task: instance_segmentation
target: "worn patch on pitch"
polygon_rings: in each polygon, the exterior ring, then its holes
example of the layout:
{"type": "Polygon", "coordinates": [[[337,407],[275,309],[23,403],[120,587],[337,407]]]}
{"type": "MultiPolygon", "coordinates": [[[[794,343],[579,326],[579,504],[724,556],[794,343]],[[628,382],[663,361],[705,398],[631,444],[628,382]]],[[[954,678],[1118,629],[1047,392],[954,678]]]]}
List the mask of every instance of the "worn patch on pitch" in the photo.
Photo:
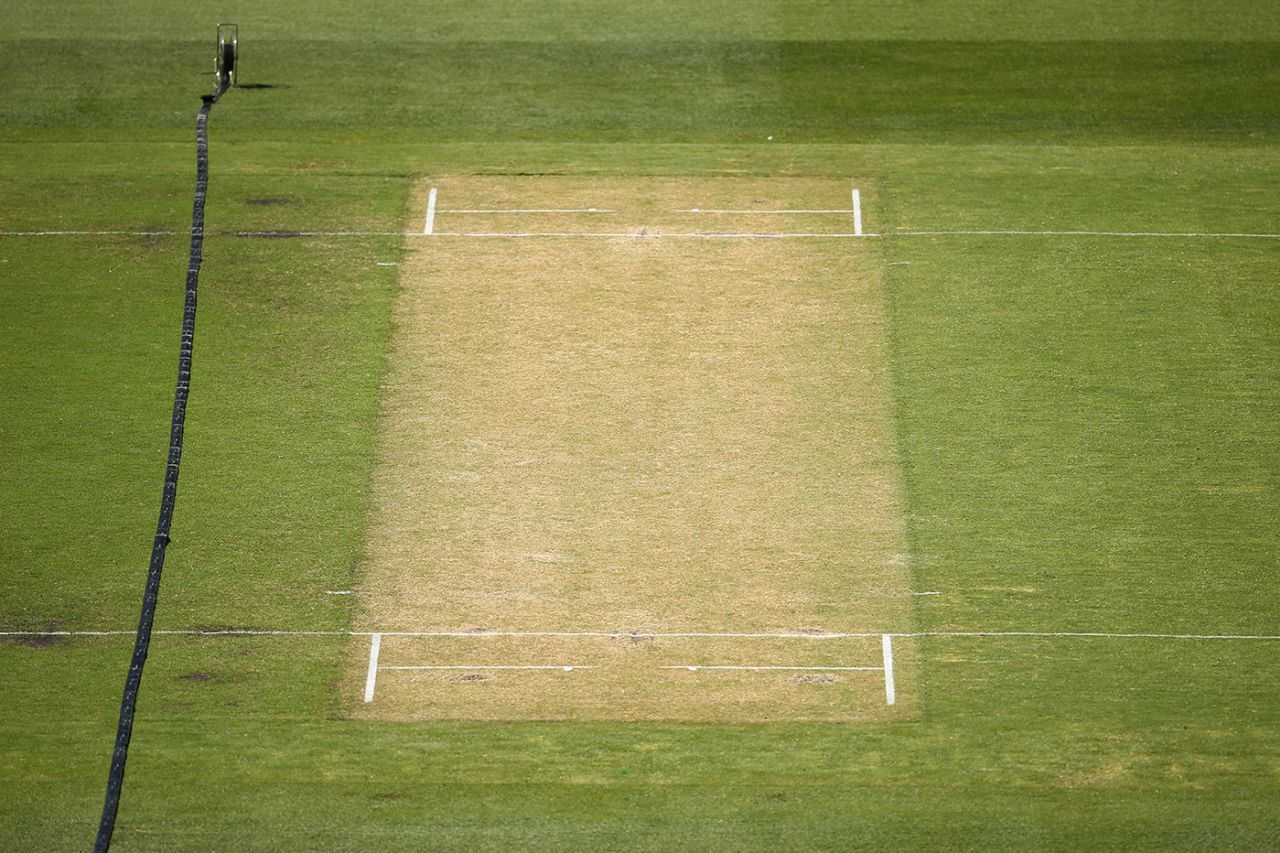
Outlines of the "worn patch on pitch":
{"type": "Polygon", "coordinates": [[[690,238],[689,234],[838,234],[852,231],[849,182],[805,179],[610,179],[503,177],[436,179],[420,185],[418,211],[425,211],[429,187],[437,188],[432,237],[412,238],[396,307],[393,351],[386,381],[358,628],[386,632],[460,632],[466,637],[385,637],[372,702],[361,702],[370,649],[364,637],[353,645],[349,690],[353,715],[391,719],[871,720],[898,717],[915,709],[914,643],[897,637],[897,705],[887,706],[880,632],[909,631],[910,593],[887,373],[886,306],[874,243],[842,238],[690,238]],[[866,633],[871,637],[813,639],[823,634],[866,633]],[[797,637],[660,636],[786,634],[797,637]],[[595,632],[633,637],[559,636],[595,632]]]}

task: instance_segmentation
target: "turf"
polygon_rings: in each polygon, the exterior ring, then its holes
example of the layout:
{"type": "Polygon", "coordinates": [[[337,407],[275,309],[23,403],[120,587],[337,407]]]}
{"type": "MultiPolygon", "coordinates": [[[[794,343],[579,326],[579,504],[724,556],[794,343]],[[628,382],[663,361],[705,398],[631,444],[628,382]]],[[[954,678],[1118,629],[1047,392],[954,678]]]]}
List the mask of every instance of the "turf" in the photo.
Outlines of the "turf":
{"type": "MultiPolygon", "coordinates": [[[[376,17],[325,2],[223,10],[243,26],[246,80],[277,87],[235,92],[214,111],[209,229],[187,450],[160,627],[346,628],[351,603],[324,593],[358,579],[395,275],[398,239],[250,240],[223,234],[240,229],[400,229],[412,181],[421,174],[874,176],[883,194],[868,216],[882,231],[972,228],[1275,232],[1280,215],[1275,87],[1280,19],[1267,5],[924,3],[916,12],[811,1],[727,7],[714,3],[613,4],[594,16],[574,4],[442,4],[429,16],[397,3],[376,17]]],[[[1101,848],[1272,848],[1280,841],[1277,647],[1234,642],[926,639],[919,649],[921,718],[884,726],[373,723],[341,719],[344,640],[159,638],[147,676],[118,837],[121,849],[487,849],[1101,848]]],[[[1275,240],[900,238],[882,244],[890,299],[891,363],[915,589],[934,591],[915,611],[921,628],[1278,633],[1266,590],[1276,566],[1280,371],[1275,240]]],[[[135,616],[159,491],[181,301],[182,236],[0,240],[0,566],[6,627],[127,628],[135,616]]],[[[203,5],[9,3],[0,15],[0,229],[184,229],[189,213],[195,95],[207,89],[213,19],[203,5]],[[102,43],[146,45],[135,63],[102,43]]],[[[80,849],[94,833],[128,641],[0,644],[7,713],[0,725],[0,846],[80,849]]]]}
{"type": "MultiPolygon", "coordinates": [[[[1269,95],[1280,83],[1280,49],[1273,42],[1238,42],[1226,50],[1214,42],[1098,42],[722,41],[379,42],[376,49],[325,40],[265,40],[254,76],[273,89],[244,91],[237,108],[218,118],[227,131],[296,139],[298,131],[383,129],[435,140],[477,140],[760,141],[771,135],[779,142],[966,141],[976,136],[994,141],[1035,142],[1082,140],[1272,142],[1280,130],[1280,106],[1269,95]]],[[[183,105],[183,92],[170,81],[185,80],[194,89],[201,81],[189,72],[203,53],[202,43],[187,43],[147,52],[141,67],[132,66],[130,51],[108,56],[96,81],[85,84],[82,68],[103,61],[90,41],[30,39],[10,41],[0,69],[11,84],[0,98],[0,120],[16,130],[56,126],[75,135],[135,136],[139,130],[167,126],[183,105]],[[68,60],[51,68],[40,59],[52,50],[68,60]],[[141,81],[137,88],[112,85],[128,75],[141,81]]]]}

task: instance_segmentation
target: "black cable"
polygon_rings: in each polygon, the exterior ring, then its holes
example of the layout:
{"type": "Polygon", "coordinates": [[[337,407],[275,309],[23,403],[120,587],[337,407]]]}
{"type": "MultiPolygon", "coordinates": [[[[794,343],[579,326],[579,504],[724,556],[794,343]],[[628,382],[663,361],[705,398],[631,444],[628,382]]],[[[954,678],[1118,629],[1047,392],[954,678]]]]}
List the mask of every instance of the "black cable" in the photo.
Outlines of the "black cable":
{"type": "Polygon", "coordinates": [[[223,78],[215,94],[202,96],[203,102],[197,116],[197,179],[194,199],[190,251],[186,280],[186,294],[181,337],[178,374],[172,418],[169,451],[164,481],[160,514],[153,546],[131,664],[126,679],[102,815],[94,849],[99,853],[106,853],[110,846],[121,793],[138,692],[147,655],[165,555],[176,497],[185,417],[191,375],[198,279],[202,258],[204,211],[208,177],[207,138],[206,123],[213,105],[228,89],[229,81],[223,78]]]}

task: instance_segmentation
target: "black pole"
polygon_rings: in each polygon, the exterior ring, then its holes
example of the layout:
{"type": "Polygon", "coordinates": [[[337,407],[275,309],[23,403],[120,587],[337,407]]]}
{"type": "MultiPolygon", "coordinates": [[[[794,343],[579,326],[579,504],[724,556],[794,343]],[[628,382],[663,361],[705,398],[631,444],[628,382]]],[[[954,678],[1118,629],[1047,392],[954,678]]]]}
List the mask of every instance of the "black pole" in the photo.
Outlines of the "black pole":
{"type": "Polygon", "coordinates": [[[147,655],[177,490],[186,409],[190,383],[197,300],[198,277],[202,259],[204,211],[208,177],[207,140],[206,123],[213,104],[228,90],[229,82],[223,77],[215,94],[204,96],[197,118],[197,179],[194,199],[189,262],[186,277],[186,293],[180,347],[178,374],[172,418],[170,443],[164,481],[160,514],[152,551],[132,658],[126,679],[102,815],[94,849],[98,853],[106,853],[110,846],[121,793],[138,692],[147,655]]]}

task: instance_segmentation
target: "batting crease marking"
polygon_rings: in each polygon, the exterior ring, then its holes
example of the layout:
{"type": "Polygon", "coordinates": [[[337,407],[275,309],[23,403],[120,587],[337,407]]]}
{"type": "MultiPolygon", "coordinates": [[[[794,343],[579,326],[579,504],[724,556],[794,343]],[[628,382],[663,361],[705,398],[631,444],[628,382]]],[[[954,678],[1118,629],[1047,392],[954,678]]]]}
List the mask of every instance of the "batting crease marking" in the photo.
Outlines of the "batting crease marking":
{"type": "Polygon", "coordinates": [[[806,214],[832,214],[847,215],[849,211],[845,209],[766,209],[759,210],[741,209],[709,209],[694,208],[690,209],[674,209],[669,212],[735,215],[750,215],[754,214],[771,215],[806,214]]]}
{"type": "Polygon", "coordinates": [[[436,188],[432,187],[429,192],[423,235],[431,235],[434,230],[434,222],[436,210],[437,192],[436,188]]]}
{"type": "Polygon", "coordinates": [[[380,670],[558,670],[566,672],[599,668],[595,665],[396,665],[394,666],[381,666],[380,670]]]}
{"type": "Polygon", "coordinates": [[[797,666],[775,665],[662,665],[657,668],[663,669],[695,671],[708,670],[768,671],[880,671],[883,667],[865,666],[797,666]]]}
{"type": "Polygon", "coordinates": [[[489,215],[543,213],[615,213],[614,209],[589,208],[566,208],[562,209],[544,208],[518,209],[441,209],[441,212],[475,215],[489,215]]]}
{"type": "Polygon", "coordinates": [[[376,682],[382,634],[376,633],[372,635],[369,660],[364,695],[364,702],[369,704],[373,700],[376,682]]]}
{"type": "Polygon", "coordinates": [[[886,704],[893,706],[896,702],[896,694],[892,645],[892,638],[890,634],[883,634],[882,639],[882,646],[883,664],[886,704]]]}

